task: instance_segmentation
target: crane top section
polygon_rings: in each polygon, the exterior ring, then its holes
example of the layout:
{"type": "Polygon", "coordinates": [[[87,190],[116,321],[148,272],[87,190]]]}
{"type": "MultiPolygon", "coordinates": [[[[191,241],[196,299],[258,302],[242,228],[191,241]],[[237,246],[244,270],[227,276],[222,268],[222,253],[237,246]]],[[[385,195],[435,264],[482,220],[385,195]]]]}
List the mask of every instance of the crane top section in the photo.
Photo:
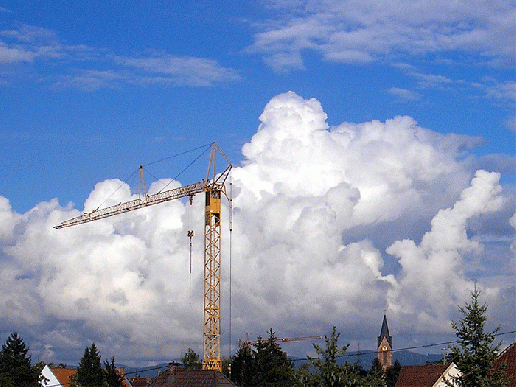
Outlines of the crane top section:
{"type": "Polygon", "coordinates": [[[67,220],[54,227],[55,229],[59,229],[89,222],[113,216],[168,201],[177,199],[188,196],[192,197],[197,194],[203,192],[217,192],[222,193],[226,196],[225,182],[233,166],[217,144],[213,142],[212,146],[206,179],[196,183],[168,190],[162,191],[152,195],[145,194],[144,198],[139,198],[112,206],[95,210],[67,220]],[[222,173],[216,175],[215,168],[215,158],[217,149],[223,156],[228,164],[222,173]]]}

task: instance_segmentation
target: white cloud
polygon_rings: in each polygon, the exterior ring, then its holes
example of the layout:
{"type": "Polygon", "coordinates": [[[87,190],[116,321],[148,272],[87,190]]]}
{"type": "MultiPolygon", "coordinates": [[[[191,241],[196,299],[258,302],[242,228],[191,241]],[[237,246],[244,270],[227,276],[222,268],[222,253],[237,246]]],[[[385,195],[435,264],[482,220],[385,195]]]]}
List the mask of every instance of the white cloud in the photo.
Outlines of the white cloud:
{"type": "MultiPolygon", "coordinates": [[[[513,62],[514,49],[511,39],[507,39],[515,28],[515,6],[504,1],[496,1],[489,4],[479,1],[460,1],[456,2],[442,1],[427,2],[421,1],[353,1],[329,0],[315,3],[309,2],[275,1],[273,7],[277,13],[276,19],[268,23],[256,24],[261,31],[255,35],[255,42],[248,50],[265,54],[273,68],[282,67],[287,70],[290,64],[286,62],[275,62],[279,52],[281,58],[288,57],[288,53],[298,53],[305,49],[310,49],[321,53],[323,57],[329,60],[349,63],[372,61],[392,53],[413,55],[459,51],[484,55],[494,62],[513,62]]],[[[300,68],[298,64],[289,68],[300,68]]]]}
{"type": "MultiPolygon", "coordinates": [[[[329,127],[322,105],[315,99],[306,100],[291,92],[271,98],[260,117],[261,123],[255,135],[242,149],[246,161],[234,170],[234,208],[232,244],[233,338],[242,337],[247,332],[263,335],[270,326],[280,335],[295,336],[327,333],[327,327],[337,325],[345,340],[356,339],[373,346],[383,311],[388,307],[392,330],[407,337],[447,332],[453,307],[463,301],[473,280],[465,267],[482,249],[483,216],[496,214],[489,222],[509,223],[498,174],[478,171],[474,177],[459,157],[478,140],[463,136],[443,135],[422,128],[410,117],[329,127]],[[392,265],[390,253],[399,260],[397,268],[392,265]],[[476,228],[468,227],[473,218],[476,228]]],[[[5,198],[0,199],[0,291],[0,319],[4,327],[20,330],[30,324],[35,349],[52,348],[53,354],[66,353],[68,358],[43,360],[77,360],[93,338],[105,356],[115,355],[118,361],[168,360],[182,355],[190,346],[201,353],[202,307],[203,205],[201,195],[191,205],[175,201],[88,224],[55,231],[52,226],[79,213],[76,209],[60,207],[57,200],[41,203],[24,215],[14,213],[5,198]],[[186,231],[194,228],[193,271],[189,274],[189,249],[186,231]]],[[[135,198],[128,186],[114,179],[98,183],[84,204],[87,211],[135,198]]],[[[502,269],[509,263],[510,242],[501,243],[503,254],[477,264],[490,283],[477,279],[495,305],[500,305],[497,294],[506,294],[510,284],[490,276],[493,262],[502,269]]],[[[227,330],[228,231],[226,222],[223,226],[223,325],[227,330]]],[[[503,320],[505,311],[501,305],[490,314],[503,320]]],[[[164,182],[156,182],[148,191],[155,192],[164,182]]]]}
{"type": "MultiPolygon", "coordinates": [[[[50,81],[53,87],[58,89],[71,88],[92,91],[105,88],[118,88],[127,84],[145,86],[157,84],[162,85],[204,87],[220,83],[240,81],[241,77],[234,69],[221,66],[216,60],[205,58],[184,56],[179,58],[166,53],[145,55],[134,57],[121,57],[102,49],[79,44],[71,45],[63,41],[53,31],[43,28],[24,24],[18,28],[0,31],[0,64],[9,65],[23,63],[33,64],[38,61],[42,63],[56,63],[55,72],[49,75],[39,74],[40,78],[46,83],[50,81]]],[[[34,66],[34,73],[38,72],[34,66]]]]}
{"type": "Polygon", "coordinates": [[[241,79],[235,70],[220,66],[217,61],[204,58],[188,57],[176,57],[165,55],[166,56],[139,58],[126,58],[116,57],[115,61],[126,66],[144,70],[151,74],[156,73],[164,75],[160,78],[150,74],[147,78],[143,78],[143,81],[150,83],[161,81],[177,85],[202,86],[210,86],[217,82],[236,81],[241,79]]]}
{"type": "Polygon", "coordinates": [[[403,101],[415,101],[420,99],[421,95],[420,94],[406,89],[393,87],[388,90],[387,89],[387,93],[396,97],[400,100],[403,101]]]}
{"type": "Polygon", "coordinates": [[[502,206],[501,187],[498,183],[500,175],[479,170],[476,174],[469,187],[463,190],[459,201],[451,208],[440,210],[431,221],[431,230],[424,235],[419,246],[412,240],[395,241],[387,250],[388,254],[396,255],[402,267],[403,276],[398,287],[390,292],[389,303],[391,308],[403,314],[415,315],[419,319],[412,324],[431,324],[436,328],[446,326],[450,313],[471,290],[473,281],[468,279],[465,274],[467,264],[462,255],[468,253],[479,254],[482,250],[481,244],[468,238],[467,231],[467,221],[476,215],[484,214],[500,210],[502,206]]]}

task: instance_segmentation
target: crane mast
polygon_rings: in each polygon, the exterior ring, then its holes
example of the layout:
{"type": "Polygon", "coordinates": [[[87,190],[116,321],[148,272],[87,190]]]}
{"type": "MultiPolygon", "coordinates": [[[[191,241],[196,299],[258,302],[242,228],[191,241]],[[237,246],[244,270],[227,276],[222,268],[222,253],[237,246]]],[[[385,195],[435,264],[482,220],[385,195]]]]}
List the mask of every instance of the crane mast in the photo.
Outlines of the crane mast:
{"type": "Polygon", "coordinates": [[[220,352],[221,298],[220,284],[221,280],[221,200],[222,194],[227,197],[225,182],[232,168],[232,164],[216,143],[213,143],[206,178],[196,183],[150,195],[145,193],[144,199],[140,198],[102,209],[98,209],[67,220],[54,227],[58,229],[77,225],[109,217],[168,201],[188,196],[192,198],[195,194],[205,192],[204,242],[204,296],[203,369],[220,371],[222,365],[220,352]],[[224,157],[228,165],[222,173],[216,175],[215,168],[215,162],[216,150],[224,157]]]}

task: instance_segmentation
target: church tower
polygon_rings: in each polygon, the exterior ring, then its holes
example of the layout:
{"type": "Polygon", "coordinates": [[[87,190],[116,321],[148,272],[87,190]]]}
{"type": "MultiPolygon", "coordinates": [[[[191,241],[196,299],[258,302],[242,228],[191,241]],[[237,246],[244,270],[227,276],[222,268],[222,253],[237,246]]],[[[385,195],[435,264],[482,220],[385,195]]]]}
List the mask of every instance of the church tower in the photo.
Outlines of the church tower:
{"type": "Polygon", "coordinates": [[[390,367],[392,366],[392,336],[389,335],[389,330],[388,328],[386,315],[384,315],[380,336],[378,338],[378,358],[379,364],[383,371],[384,372],[390,367]]]}

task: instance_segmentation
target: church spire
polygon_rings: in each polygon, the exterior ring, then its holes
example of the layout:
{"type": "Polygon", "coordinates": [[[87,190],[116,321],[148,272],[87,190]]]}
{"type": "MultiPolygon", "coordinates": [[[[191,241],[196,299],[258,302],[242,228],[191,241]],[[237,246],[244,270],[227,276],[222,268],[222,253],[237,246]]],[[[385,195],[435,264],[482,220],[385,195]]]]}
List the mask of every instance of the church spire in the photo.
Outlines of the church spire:
{"type": "Polygon", "coordinates": [[[380,336],[378,338],[378,345],[379,347],[381,343],[384,338],[386,339],[392,349],[392,336],[389,335],[389,331],[387,321],[386,315],[384,315],[380,336]]]}
{"type": "Polygon", "coordinates": [[[389,335],[389,332],[386,315],[384,315],[383,321],[380,334],[378,338],[378,357],[379,365],[384,373],[392,364],[392,336],[389,335]]]}

